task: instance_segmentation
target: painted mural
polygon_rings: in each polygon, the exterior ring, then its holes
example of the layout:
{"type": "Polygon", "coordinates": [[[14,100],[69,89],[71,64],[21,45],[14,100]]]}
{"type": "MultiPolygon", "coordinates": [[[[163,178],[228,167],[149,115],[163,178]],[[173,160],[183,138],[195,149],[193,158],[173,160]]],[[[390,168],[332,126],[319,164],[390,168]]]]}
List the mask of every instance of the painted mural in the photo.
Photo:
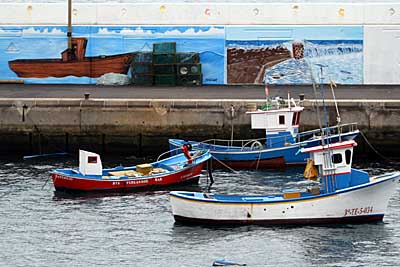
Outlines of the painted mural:
{"type": "Polygon", "coordinates": [[[357,26],[228,26],[74,26],[72,36],[72,50],[67,50],[67,26],[25,26],[23,27],[0,27],[0,67],[1,79],[22,79],[27,83],[93,84],[105,73],[120,73],[132,76],[132,63],[135,53],[151,52],[155,43],[170,42],[176,43],[176,51],[183,53],[196,53],[199,59],[192,63],[200,64],[202,84],[311,84],[313,78],[319,80],[319,69],[316,64],[324,64],[324,78],[332,80],[340,84],[363,84],[363,27],[357,26]]]}
{"type": "Polygon", "coordinates": [[[2,79],[22,79],[27,83],[73,83],[80,84],[95,83],[98,78],[104,74],[109,73],[131,74],[129,70],[135,53],[152,51],[154,43],[161,43],[165,42],[176,43],[176,50],[182,53],[189,52],[198,54],[202,67],[202,78],[203,84],[224,84],[225,55],[225,31],[223,27],[142,26],[73,26],[72,50],[67,50],[67,27],[49,26],[28,26],[26,27],[0,27],[0,45],[3,49],[0,55],[0,70],[2,74],[2,79]]]}
{"type": "Polygon", "coordinates": [[[363,30],[361,26],[318,26],[266,27],[262,26],[242,27],[226,27],[227,77],[227,84],[258,84],[262,83],[273,84],[311,84],[313,79],[319,81],[320,65],[324,66],[324,82],[331,80],[341,84],[363,84],[363,30]]]}

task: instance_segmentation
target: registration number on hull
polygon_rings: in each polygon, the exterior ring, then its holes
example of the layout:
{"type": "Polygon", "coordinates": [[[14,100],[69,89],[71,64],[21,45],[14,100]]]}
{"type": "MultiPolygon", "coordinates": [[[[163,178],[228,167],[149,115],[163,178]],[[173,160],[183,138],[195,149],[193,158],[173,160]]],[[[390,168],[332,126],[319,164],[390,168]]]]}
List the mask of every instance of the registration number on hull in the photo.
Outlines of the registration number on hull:
{"type": "Polygon", "coordinates": [[[344,212],[344,216],[352,216],[359,215],[368,214],[373,212],[373,206],[368,206],[366,207],[357,208],[353,208],[345,209],[344,212]]]}

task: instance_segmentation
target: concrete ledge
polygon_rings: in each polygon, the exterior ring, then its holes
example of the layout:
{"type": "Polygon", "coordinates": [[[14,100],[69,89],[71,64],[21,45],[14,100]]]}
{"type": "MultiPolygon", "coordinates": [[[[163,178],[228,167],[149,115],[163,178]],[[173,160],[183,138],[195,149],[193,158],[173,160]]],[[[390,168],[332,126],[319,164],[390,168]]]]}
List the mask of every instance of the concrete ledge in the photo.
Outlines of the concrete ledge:
{"type": "MultiPolygon", "coordinates": [[[[134,147],[141,150],[158,151],[162,148],[167,150],[167,138],[181,138],[189,140],[203,140],[213,138],[230,138],[233,124],[235,139],[242,139],[260,137],[264,135],[263,131],[251,131],[250,126],[250,117],[245,112],[265,104],[265,100],[253,99],[194,99],[190,100],[174,99],[91,99],[87,100],[79,99],[38,99],[32,98],[6,99],[2,98],[0,102],[0,153],[5,153],[11,149],[15,150],[45,146],[44,135],[49,140],[47,144],[55,142],[59,146],[74,149],[93,146],[95,150],[99,148],[118,151],[123,150],[131,151],[134,147]],[[235,109],[232,117],[231,107],[235,109]]],[[[400,137],[400,100],[339,100],[338,104],[343,124],[357,122],[360,129],[370,137],[370,142],[377,146],[384,144],[392,148],[399,145],[398,141],[400,137]]],[[[305,109],[301,116],[301,131],[318,128],[318,120],[316,110],[317,105],[321,108],[322,100],[306,100],[302,103],[305,109]]],[[[325,100],[330,125],[336,124],[336,109],[333,100],[325,100]]]]}

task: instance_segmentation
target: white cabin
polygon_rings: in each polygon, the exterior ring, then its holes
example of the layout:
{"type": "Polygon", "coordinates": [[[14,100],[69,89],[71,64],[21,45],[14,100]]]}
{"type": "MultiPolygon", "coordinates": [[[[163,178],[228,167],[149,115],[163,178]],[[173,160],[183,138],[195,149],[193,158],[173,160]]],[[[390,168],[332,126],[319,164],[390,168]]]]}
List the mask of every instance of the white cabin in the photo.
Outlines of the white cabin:
{"type": "Polygon", "coordinates": [[[259,110],[252,112],[246,112],[251,115],[251,125],[252,129],[265,129],[267,134],[272,134],[282,132],[291,132],[292,135],[296,132],[295,129],[298,129],[300,120],[300,113],[303,111],[304,107],[294,107],[290,108],[286,108],[270,110],[259,110]]]}
{"type": "Polygon", "coordinates": [[[82,175],[102,175],[102,169],[103,171],[101,159],[99,155],[95,153],[82,150],[79,150],[79,170],[82,175]]]}

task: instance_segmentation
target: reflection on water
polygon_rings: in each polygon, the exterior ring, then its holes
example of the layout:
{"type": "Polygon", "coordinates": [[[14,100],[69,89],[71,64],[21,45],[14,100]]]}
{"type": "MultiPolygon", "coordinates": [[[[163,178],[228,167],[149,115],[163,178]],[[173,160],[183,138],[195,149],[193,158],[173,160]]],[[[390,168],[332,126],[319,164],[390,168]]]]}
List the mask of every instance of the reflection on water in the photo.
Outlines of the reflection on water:
{"type": "MultiPolygon", "coordinates": [[[[76,196],[54,194],[48,172],[54,168],[77,167],[77,161],[73,159],[52,159],[44,161],[23,162],[19,161],[0,161],[0,170],[0,266],[185,266],[211,266],[212,261],[217,258],[223,258],[256,266],[396,266],[400,260],[400,194],[397,190],[390,202],[389,208],[383,223],[352,225],[305,226],[299,227],[265,227],[261,226],[219,227],[187,226],[174,223],[168,200],[168,191],[160,191],[118,194],[95,194],[76,196]]],[[[303,168],[295,168],[282,171],[241,171],[236,173],[220,170],[214,172],[215,183],[211,192],[241,194],[260,194],[276,192],[283,188],[303,188],[310,183],[302,178],[303,168]]],[[[355,165],[376,174],[387,171],[400,170],[400,163],[394,162],[388,166],[374,161],[370,162],[355,165]]],[[[195,190],[203,190],[207,188],[206,174],[201,177],[199,185],[176,189],[195,190]]],[[[109,167],[121,164],[126,165],[132,163],[124,159],[107,159],[104,164],[109,167]]]]}

